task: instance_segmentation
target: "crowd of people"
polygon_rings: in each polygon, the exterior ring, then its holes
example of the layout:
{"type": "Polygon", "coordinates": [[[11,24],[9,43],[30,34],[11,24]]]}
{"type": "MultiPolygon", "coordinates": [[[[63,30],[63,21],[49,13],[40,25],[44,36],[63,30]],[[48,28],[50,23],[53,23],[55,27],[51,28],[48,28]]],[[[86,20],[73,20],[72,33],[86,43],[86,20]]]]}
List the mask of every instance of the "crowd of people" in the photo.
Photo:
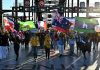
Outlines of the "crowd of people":
{"type": "Polygon", "coordinates": [[[45,31],[44,30],[40,30],[40,31],[36,33],[32,33],[29,31],[21,31],[9,32],[3,29],[1,29],[0,32],[0,59],[2,59],[7,58],[10,45],[11,44],[13,44],[14,51],[16,56],[16,62],[19,58],[19,50],[21,46],[20,44],[24,45],[25,43],[25,49],[26,51],[29,50],[29,43],[30,43],[32,48],[31,53],[32,53],[35,60],[37,59],[37,57],[39,49],[44,49],[46,57],[48,60],[50,57],[50,50],[53,49],[54,51],[59,50],[59,55],[60,57],[63,56],[65,50],[68,46],[69,44],[70,52],[69,50],[69,55],[73,55],[74,53],[75,47],[75,43],[76,45],[77,43],[77,48],[81,49],[79,50],[82,50],[83,54],[87,51],[87,48],[86,48],[82,48],[78,47],[78,45],[80,46],[80,45],[84,44],[82,45],[85,47],[85,44],[89,43],[87,47],[89,46],[90,47],[91,46],[91,42],[89,38],[86,37],[89,35],[83,34],[79,34],[76,32],[72,30],[68,33],[65,33],[53,30],[54,29],[49,30],[49,29],[45,31]],[[83,50],[85,49],[86,51],[83,50]],[[90,46],[89,45],[90,43],[90,46]]]}

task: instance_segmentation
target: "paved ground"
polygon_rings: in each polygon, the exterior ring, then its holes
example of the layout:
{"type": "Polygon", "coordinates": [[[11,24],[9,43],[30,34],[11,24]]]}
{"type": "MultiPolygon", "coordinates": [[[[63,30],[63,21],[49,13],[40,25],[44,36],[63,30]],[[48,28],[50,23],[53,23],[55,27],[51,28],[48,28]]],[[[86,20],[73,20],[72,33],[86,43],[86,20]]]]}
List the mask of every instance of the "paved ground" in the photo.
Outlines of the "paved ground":
{"type": "MultiPolygon", "coordinates": [[[[11,44],[10,48],[11,46],[9,53],[9,55],[7,59],[2,59],[4,60],[0,61],[0,70],[10,70],[8,69],[13,70],[99,70],[98,63],[97,58],[98,60],[98,56],[100,53],[96,52],[92,50],[91,54],[89,55],[87,52],[87,59],[84,59],[82,54],[78,55],[80,56],[73,55],[75,56],[69,56],[67,52],[69,51],[67,49],[65,53],[64,56],[59,57],[58,55],[58,51],[55,52],[55,54],[52,50],[51,52],[51,56],[49,60],[48,61],[45,57],[45,54],[43,53],[42,52],[40,49],[39,54],[37,61],[35,62],[33,58],[33,56],[29,56],[31,55],[27,56],[28,51],[27,53],[24,48],[21,48],[20,51],[20,56],[18,61],[15,61],[15,55],[13,50],[13,46],[11,44]]],[[[76,49],[75,50],[76,52],[76,49]]]]}

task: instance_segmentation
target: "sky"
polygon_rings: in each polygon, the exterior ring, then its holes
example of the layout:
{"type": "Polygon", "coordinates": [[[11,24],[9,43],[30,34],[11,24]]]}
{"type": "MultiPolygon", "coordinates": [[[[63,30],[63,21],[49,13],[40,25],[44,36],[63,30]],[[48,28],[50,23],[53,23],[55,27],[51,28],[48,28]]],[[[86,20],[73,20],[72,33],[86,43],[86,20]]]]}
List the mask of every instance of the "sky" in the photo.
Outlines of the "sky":
{"type": "MultiPolygon", "coordinates": [[[[2,0],[3,2],[3,9],[11,9],[12,6],[14,6],[15,0],[2,0]]],[[[23,0],[17,0],[20,2],[18,3],[23,3],[23,0]]]]}
{"type": "MultiPolygon", "coordinates": [[[[15,1],[16,0],[2,0],[3,2],[3,9],[12,9],[10,8],[14,5],[15,1]]],[[[90,4],[91,6],[94,5],[94,2],[100,2],[100,0],[90,0],[90,4]]],[[[18,3],[23,3],[23,0],[18,0],[18,3]]],[[[79,0],[82,2],[86,2],[86,0],[79,0]]],[[[78,0],[74,0],[74,3],[78,2],[76,1],[78,0]]],[[[30,0],[30,1],[31,1],[32,0],[30,0]]],[[[71,1],[72,0],[70,0],[70,1],[71,1]]]]}

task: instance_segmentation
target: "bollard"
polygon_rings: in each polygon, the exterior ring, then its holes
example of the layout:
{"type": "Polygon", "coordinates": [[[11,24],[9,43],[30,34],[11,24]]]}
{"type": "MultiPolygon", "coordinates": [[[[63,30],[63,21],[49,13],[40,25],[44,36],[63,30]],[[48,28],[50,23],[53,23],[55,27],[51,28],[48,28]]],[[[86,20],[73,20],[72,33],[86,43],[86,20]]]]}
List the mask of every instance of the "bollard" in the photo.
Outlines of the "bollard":
{"type": "Polygon", "coordinates": [[[55,65],[51,64],[51,70],[54,70],[54,66],[55,65]]]}
{"type": "Polygon", "coordinates": [[[65,68],[64,64],[61,64],[61,70],[65,70],[65,68]]]}

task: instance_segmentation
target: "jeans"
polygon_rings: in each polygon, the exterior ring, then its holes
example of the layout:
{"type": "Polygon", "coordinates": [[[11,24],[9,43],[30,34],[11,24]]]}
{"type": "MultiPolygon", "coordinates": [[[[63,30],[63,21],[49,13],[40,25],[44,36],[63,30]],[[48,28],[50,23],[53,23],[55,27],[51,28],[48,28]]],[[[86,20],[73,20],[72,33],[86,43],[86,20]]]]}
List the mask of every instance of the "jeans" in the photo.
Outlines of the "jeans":
{"type": "Polygon", "coordinates": [[[48,58],[49,60],[50,54],[50,48],[45,48],[46,58],[48,58]]]}
{"type": "Polygon", "coordinates": [[[64,45],[62,45],[58,44],[59,52],[61,54],[65,53],[64,52],[64,45]]]}
{"type": "Polygon", "coordinates": [[[32,46],[32,51],[34,58],[37,58],[38,48],[34,46],[33,48],[32,46]]]}

